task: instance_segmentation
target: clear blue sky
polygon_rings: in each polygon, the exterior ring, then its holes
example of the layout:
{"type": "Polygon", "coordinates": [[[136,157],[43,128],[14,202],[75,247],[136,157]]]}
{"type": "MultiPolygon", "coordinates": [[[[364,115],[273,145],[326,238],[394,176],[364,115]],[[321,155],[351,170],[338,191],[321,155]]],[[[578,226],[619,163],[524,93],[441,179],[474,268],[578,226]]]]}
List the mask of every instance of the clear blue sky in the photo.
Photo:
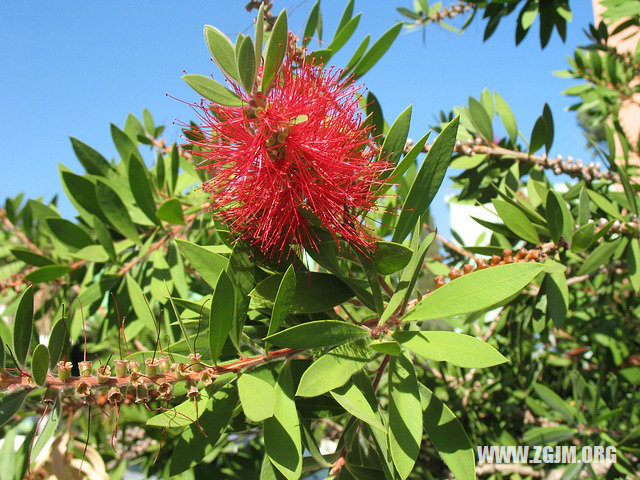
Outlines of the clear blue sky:
{"type": "MultiPolygon", "coordinates": [[[[188,107],[164,94],[195,101],[195,94],[180,80],[183,70],[220,77],[209,57],[202,36],[203,24],[214,24],[232,38],[253,26],[252,15],[244,10],[245,0],[217,0],[183,2],[150,0],[94,2],[71,0],[53,3],[24,0],[4,3],[0,21],[0,48],[3,67],[0,76],[1,160],[0,193],[3,198],[24,191],[30,197],[42,196],[47,200],[58,192],[62,213],[70,216],[74,213],[59,184],[58,161],[75,170],[80,170],[67,137],[76,136],[110,158],[117,155],[109,134],[110,121],[122,127],[129,111],[141,117],[142,108],[149,108],[157,123],[168,124],[167,140],[179,140],[177,129],[171,123],[175,118],[186,121],[193,117],[188,107]]],[[[403,32],[387,55],[363,79],[369,89],[380,99],[386,119],[391,122],[409,103],[415,105],[411,133],[414,139],[428,130],[438,112],[466,102],[469,95],[478,97],[483,87],[498,91],[514,109],[521,130],[527,137],[546,100],[554,113],[556,132],[553,152],[588,158],[574,113],[564,111],[572,100],[560,94],[571,82],[552,76],[553,71],[567,67],[565,58],[586,41],[582,31],[592,20],[591,1],[572,2],[574,17],[568,29],[567,42],[563,44],[555,34],[544,52],[539,46],[537,21],[523,45],[514,47],[515,17],[509,17],[488,42],[482,43],[483,22],[477,21],[461,36],[434,25],[427,28],[425,44],[420,33],[403,32]]],[[[364,14],[355,36],[332,62],[341,67],[367,32],[375,38],[401,18],[394,7],[412,5],[410,0],[356,0],[356,11],[364,14]]],[[[275,10],[288,7],[291,30],[300,34],[313,1],[275,0],[275,10]]],[[[325,36],[332,35],[346,1],[322,0],[325,36]]],[[[450,188],[446,183],[434,204],[438,226],[445,227],[447,215],[443,197],[450,188]]]]}

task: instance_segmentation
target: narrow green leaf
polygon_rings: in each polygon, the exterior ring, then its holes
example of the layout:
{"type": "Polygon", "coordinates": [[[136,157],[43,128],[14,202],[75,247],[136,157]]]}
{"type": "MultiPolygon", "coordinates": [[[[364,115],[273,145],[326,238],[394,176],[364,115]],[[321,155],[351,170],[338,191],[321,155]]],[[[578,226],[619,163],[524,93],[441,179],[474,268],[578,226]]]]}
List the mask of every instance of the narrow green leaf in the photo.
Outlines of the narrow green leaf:
{"type": "Polygon", "coordinates": [[[342,321],[334,320],[320,320],[303,323],[274,334],[267,336],[264,340],[275,345],[282,347],[306,349],[309,348],[319,348],[344,344],[368,336],[369,332],[365,328],[342,321]]]}
{"type": "Polygon", "coordinates": [[[395,165],[403,153],[409,131],[412,111],[412,106],[410,105],[400,114],[391,126],[384,140],[381,151],[379,155],[379,159],[383,160],[395,165]]]}
{"type": "Polygon", "coordinates": [[[427,211],[431,202],[439,189],[451,159],[455,143],[459,121],[459,117],[455,117],[441,132],[430,149],[411,187],[403,206],[392,240],[397,243],[401,243],[414,227],[419,217],[427,211]]]}
{"type": "Polygon", "coordinates": [[[44,426],[33,447],[31,454],[31,461],[34,462],[51,437],[53,436],[60,422],[60,399],[56,398],[53,406],[50,410],[49,416],[44,426]]]}
{"type": "Polygon", "coordinates": [[[240,83],[235,56],[233,44],[221,31],[214,27],[209,25],[205,25],[204,30],[204,37],[211,57],[224,75],[231,81],[236,83],[240,83]]]}
{"type": "Polygon", "coordinates": [[[127,209],[121,199],[111,187],[98,179],[95,186],[99,205],[104,215],[113,227],[127,238],[135,243],[140,243],[137,229],[130,216],[127,209]]]}
{"type": "Polygon", "coordinates": [[[572,236],[571,243],[571,251],[578,252],[584,250],[590,246],[595,239],[595,223],[586,223],[575,231],[572,236]]]}
{"type": "Polygon", "coordinates": [[[496,106],[496,110],[502,121],[509,136],[511,142],[515,145],[518,135],[518,131],[516,119],[511,109],[504,99],[496,92],[494,92],[494,97],[496,106]]]}
{"type": "Polygon", "coordinates": [[[502,200],[494,199],[492,201],[497,213],[509,230],[510,230],[517,236],[530,243],[537,244],[541,241],[538,234],[530,219],[518,208],[513,205],[502,200]]]}
{"type": "Polygon", "coordinates": [[[398,182],[404,175],[409,168],[414,165],[418,156],[422,151],[431,133],[431,130],[420,139],[402,159],[392,172],[387,178],[385,185],[382,187],[381,194],[386,192],[393,184],[394,182],[398,182]]]}
{"type": "Polygon", "coordinates": [[[49,366],[50,356],[47,347],[41,344],[38,344],[33,351],[32,362],[32,373],[33,379],[37,386],[41,386],[45,384],[49,366]]]}
{"type": "Polygon", "coordinates": [[[389,446],[393,462],[401,479],[406,479],[413,469],[420,449],[423,422],[419,389],[413,365],[410,359],[405,354],[396,357],[392,357],[389,366],[389,446]]]}
{"type": "Polygon", "coordinates": [[[381,36],[362,57],[355,67],[354,70],[354,80],[359,78],[369,71],[380,59],[388,50],[396,39],[402,28],[403,23],[397,23],[381,36]]]}
{"type": "Polygon", "coordinates": [[[319,17],[320,11],[320,0],[317,0],[315,4],[313,5],[306,23],[302,39],[303,46],[307,46],[318,26],[319,17]]]}
{"type": "Polygon", "coordinates": [[[360,340],[339,346],[317,359],[304,373],[301,378],[296,395],[304,397],[315,397],[344,385],[351,377],[355,373],[362,369],[369,359],[370,355],[365,340],[360,340]]]}
{"type": "Polygon", "coordinates": [[[111,124],[110,126],[112,138],[118,152],[123,162],[124,162],[127,167],[129,160],[132,155],[143,161],[136,144],[125,132],[118,128],[115,124],[111,124]]]}
{"type": "Polygon", "coordinates": [[[223,270],[220,274],[215,288],[211,305],[211,310],[209,326],[209,337],[210,349],[213,362],[216,363],[229,335],[232,325],[235,313],[235,297],[233,284],[227,273],[223,270]]]}
{"type": "Polygon", "coordinates": [[[288,39],[288,22],[286,9],[283,9],[279,15],[273,27],[265,55],[261,89],[263,93],[268,91],[280,67],[286,51],[288,39]]]}
{"type": "Polygon", "coordinates": [[[40,283],[44,283],[48,282],[65,275],[72,270],[68,265],[46,265],[48,266],[41,267],[31,272],[25,276],[25,279],[35,284],[40,283]]]}
{"type": "Polygon", "coordinates": [[[354,7],[354,0],[349,0],[344,10],[339,22],[336,30],[336,34],[342,30],[348,22],[352,19],[354,7]]]}
{"type": "Polygon", "coordinates": [[[70,137],[72,147],[77,158],[85,169],[87,173],[102,176],[106,176],[111,172],[112,168],[108,161],[98,152],[89,146],[74,137],[70,137]]]}
{"type": "Polygon", "coordinates": [[[586,225],[591,217],[591,210],[590,204],[589,197],[586,190],[584,186],[580,189],[579,202],[579,215],[578,213],[579,224],[582,226],[586,225]]]}
{"type": "Polygon", "coordinates": [[[24,262],[29,265],[36,266],[45,266],[54,264],[53,260],[45,256],[37,254],[27,248],[19,247],[10,250],[15,258],[24,262]]]}
{"type": "MultiPolygon", "coordinates": [[[[296,272],[296,289],[291,309],[291,313],[312,313],[324,311],[342,303],[353,297],[353,292],[342,280],[330,274],[313,272],[296,272]]],[[[273,306],[282,277],[281,273],[268,277],[257,285],[250,295],[256,304],[268,307],[273,306]]]]}
{"type": "Polygon", "coordinates": [[[379,406],[369,378],[364,373],[360,372],[353,376],[352,381],[337,389],[330,391],[333,398],[348,412],[361,420],[382,431],[386,432],[386,428],[382,422],[379,411],[379,406]]]}
{"type": "Polygon", "coordinates": [[[532,154],[539,150],[547,141],[547,137],[548,129],[545,120],[541,115],[537,120],[533,128],[529,144],[529,154],[532,154]]]}
{"type": "Polygon", "coordinates": [[[162,203],[157,210],[157,217],[160,219],[172,224],[179,225],[184,225],[185,221],[182,207],[179,201],[175,198],[171,198],[162,203]]]}
{"type": "Polygon", "coordinates": [[[261,3],[256,17],[255,34],[255,47],[256,73],[262,65],[262,54],[264,34],[264,14],[265,4],[261,3]]]}
{"type": "Polygon", "coordinates": [[[500,364],[508,361],[496,349],[480,339],[465,334],[448,331],[397,331],[392,335],[400,344],[418,355],[434,361],[444,361],[463,368],[484,368],[500,364]]]}
{"type": "Polygon", "coordinates": [[[55,368],[56,363],[60,360],[66,347],[68,344],[68,338],[67,329],[64,322],[67,320],[62,318],[57,321],[51,330],[50,337],[49,335],[48,349],[50,357],[49,366],[50,369],[55,368]]]}
{"type": "Polygon", "coordinates": [[[147,169],[143,161],[136,156],[131,156],[129,160],[128,171],[128,176],[129,186],[139,208],[155,225],[162,225],[156,215],[156,208],[152,188],[148,176],[147,169]]]}
{"type": "MultiPolygon", "coordinates": [[[[34,309],[34,286],[28,286],[21,296],[15,314],[14,322],[13,341],[13,350],[17,360],[20,365],[24,365],[30,346],[33,333],[34,317],[33,319],[34,309]]],[[[0,425],[5,423],[3,421],[0,425]]]]}
{"type": "Polygon", "coordinates": [[[604,242],[597,246],[585,260],[576,274],[578,276],[594,273],[601,265],[606,265],[615,252],[619,245],[621,240],[620,238],[619,238],[612,241],[604,242]]]}
{"type": "Polygon", "coordinates": [[[199,425],[206,434],[206,438],[195,424],[183,431],[171,455],[171,461],[169,473],[173,476],[194,468],[201,463],[203,458],[213,450],[230,423],[238,402],[238,395],[233,384],[227,384],[212,395],[204,411],[198,420],[199,425]]]}
{"type": "Polygon", "coordinates": [[[404,268],[411,260],[413,252],[410,248],[400,244],[392,242],[381,241],[376,243],[376,249],[373,254],[373,259],[378,273],[384,275],[388,275],[396,272],[404,268]]]}
{"type": "Polygon", "coordinates": [[[113,262],[117,263],[117,257],[114,246],[112,237],[111,237],[106,226],[99,218],[94,216],[93,219],[93,230],[99,242],[109,257],[113,262]]]}
{"type": "Polygon", "coordinates": [[[65,219],[55,217],[53,218],[47,218],[46,223],[57,239],[66,245],[74,249],[80,249],[94,243],[89,234],[81,227],[65,219]]]}
{"type": "Polygon", "coordinates": [[[20,409],[28,391],[24,389],[15,390],[5,394],[0,398],[0,426],[2,426],[8,422],[20,409]]]}
{"type": "Polygon", "coordinates": [[[213,288],[215,288],[220,274],[227,265],[228,261],[224,256],[211,252],[205,248],[184,240],[175,240],[180,251],[202,277],[204,281],[208,283],[213,288]]]}
{"type": "Polygon", "coordinates": [[[552,190],[550,190],[546,200],[545,212],[550,231],[554,240],[556,242],[554,235],[560,235],[570,242],[573,230],[575,226],[575,222],[564,199],[556,192],[552,190]],[[552,227],[555,231],[551,232],[552,227]]]}
{"type": "Polygon", "coordinates": [[[438,451],[440,456],[457,480],[476,480],[474,450],[463,427],[453,412],[428,389],[423,385],[419,383],[422,411],[423,409],[424,428],[438,451]]]}
{"type": "Polygon", "coordinates": [[[342,48],[346,43],[353,35],[359,24],[361,17],[360,13],[353,18],[348,21],[336,34],[331,42],[327,48],[333,52],[336,52],[342,48]]]}
{"type": "Polygon", "coordinates": [[[248,419],[254,422],[261,422],[273,416],[275,401],[275,386],[274,369],[268,366],[242,373],[238,379],[238,392],[245,415],[248,419]]]}
{"type": "Polygon", "coordinates": [[[288,267],[288,268],[280,282],[273,306],[271,318],[267,335],[270,336],[277,332],[280,326],[289,314],[294,301],[297,284],[296,274],[293,265],[288,267]]]}
{"type": "Polygon", "coordinates": [[[567,312],[569,305],[569,292],[564,272],[546,274],[543,284],[543,289],[547,297],[547,308],[546,310],[547,316],[551,318],[557,328],[564,328],[567,312]]]}
{"type": "Polygon", "coordinates": [[[182,78],[190,87],[203,97],[217,104],[228,106],[242,106],[243,102],[241,98],[234,92],[233,92],[211,78],[197,74],[185,74],[182,78]]]}
{"type": "Polygon", "coordinates": [[[256,70],[255,49],[251,37],[245,37],[240,46],[238,60],[238,69],[242,84],[246,91],[249,95],[252,92],[256,76],[256,70]]]}
{"type": "Polygon", "coordinates": [[[469,111],[471,119],[481,136],[488,142],[493,143],[493,130],[491,118],[482,104],[472,97],[469,97],[469,111]]]}
{"type": "Polygon", "coordinates": [[[552,408],[553,412],[558,414],[567,422],[574,422],[576,417],[576,413],[574,409],[557,394],[544,384],[536,383],[533,388],[536,394],[546,403],[552,408]]]}
{"type": "Polygon", "coordinates": [[[519,292],[544,269],[544,265],[531,262],[523,262],[497,266],[475,271],[451,281],[428,295],[403,317],[403,321],[410,321],[427,320],[455,316],[483,310],[508,299],[519,292]]]}
{"type": "Polygon", "coordinates": [[[128,274],[126,276],[126,286],[130,301],[137,318],[152,332],[157,332],[157,328],[155,320],[142,290],[140,286],[133,277],[128,274]]]}
{"type": "Polygon", "coordinates": [[[275,399],[273,416],[267,419],[264,424],[264,441],[267,454],[273,465],[289,480],[298,480],[302,472],[302,440],[298,416],[294,399],[294,388],[290,362],[286,362],[281,371],[275,389],[275,399]]]}

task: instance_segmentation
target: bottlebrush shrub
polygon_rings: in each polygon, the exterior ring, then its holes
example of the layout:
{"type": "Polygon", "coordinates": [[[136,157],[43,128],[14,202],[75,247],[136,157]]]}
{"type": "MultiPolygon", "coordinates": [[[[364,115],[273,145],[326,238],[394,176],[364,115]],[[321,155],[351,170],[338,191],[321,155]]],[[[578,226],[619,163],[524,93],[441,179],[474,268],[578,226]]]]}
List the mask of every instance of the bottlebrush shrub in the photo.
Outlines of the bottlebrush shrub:
{"type": "Polygon", "coordinates": [[[260,6],[254,38],[240,34],[235,45],[215,27],[204,27],[207,46],[226,82],[193,73],[184,78],[204,99],[193,104],[199,119],[184,126],[185,145],[168,145],[146,109],[142,121],[130,114],[123,129],[111,124],[111,133],[120,158],[113,162],[74,137],[71,145],[85,171],[80,174],[60,165],[61,184],[79,215],[73,220],[62,218],[54,202],[8,198],[2,211],[2,297],[4,321],[0,322],[2,478],[121,478],[128,465],[163,478],[313,478],[368,479],[443,478],[448,470],[458,479],[476,478],[474,445],[533,444],[618,445],[618,462],[609,472],[632,472],[637,446],[638,401],[637,322],[640,252],[635,191],[624,171],[574,168],[534,152],[553,141],[552,114],[546,106],[526,149],[521,148],[514,115],[500,95],[485,94],[444,117],[430,146],[427,133],[415,144],[408,139],[411,107],[386,126],[378,100],[354,83],[381,58],[401,30],[398,23],[369,47],[366,40],[343,69],[324,66],[353,34],[360,19],[349,2],[334,38],[325,50],[308,52],[305,47],[320,25],[319,4],[313,7],[300,43],[289,33],[286,10],[275,16],[260,6]],[[500,221],[477,220],[492,231],[488,245],[460,247],[431,231],[428,210],[452,160],[465,171],[456,178],[457,200],[492,202],[500,221]],[[580,180],[566,192],[558,194],[544,173],[560,167],[580,180]],[[493,140],[494,111],[503,122],[510,138],[493,140]],[[143,157],[150,146],[155,161],[149,169],[143,157]],[[15,454],[12,449],[17,434],[26,437],[15,454]],[[609,192],[614,184],[622,184],[627,194],[609,192]]]}

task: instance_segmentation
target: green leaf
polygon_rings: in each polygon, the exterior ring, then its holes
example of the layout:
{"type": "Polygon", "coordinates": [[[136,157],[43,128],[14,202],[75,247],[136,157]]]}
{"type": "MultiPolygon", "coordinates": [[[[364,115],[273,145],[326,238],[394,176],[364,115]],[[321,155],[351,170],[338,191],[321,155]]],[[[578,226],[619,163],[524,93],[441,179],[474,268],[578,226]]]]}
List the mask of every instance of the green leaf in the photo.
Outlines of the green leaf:
{"type": "Polygon", "coordinates": [[[408,357],[404,355],[392,357],[389,366],[389,446],[393,462],[401,479],[406,479],[413,470],[420,448],[422,433],[422,414],[419,388],[413,365],[408,357]]]}
{"type": "Polygon", "coordinates": [[[5,369],[5,347],[4,342],[1,338],[0,341],[0,371],[5,369]]]}
{"type": "Polygon", "coordinates": [[[552,114],[549,106],[546,102],[543,108],[543,116],[547,130],[545,138],[545,145],[546,153],[548,154],[551,148],[553,142],[554,136],[554,124],[552,114]]]}
{"type": "Polygon", "coordinates": [[[306,349],[309,348],[319,348],[344,344],[365,337],[369,336],[369,331],[362,327],[342,321],[334,320],[321,320],[303,323],[266,337],[264,340],[275,345],[282,347],[306,349]]]}
{"type": "Polygon", "coordinates": [[[109,255],[101,245],[90,245],[72,253],[73,257],[85,260],[92,262],[100,263],[105,262],[109,259],[109,255]]]}
{"type": "Polygon", "coordinates": [[[638,238],[633,238],[629,240],[629,245],[626,250],[626,255],[628,268],[629,278],[633,288],[636,292],[640,291],[640,244],[638,238]]]}
{"type": "Polygon", "coordinates": [[[543,284],[543,288],[547,297],[547,316],[551,318],[555,325],[559,328],[564,328],[567,312],[569,305],[569,293],[565,275],[563,272],[546,274],[543,284]]]}
{"type": "Polygon", "coordinates": [[[161,224],[156,214],[156,207],[152,189],[145,164],[140,158],[134,155],[129,158],[128,175],[129,186],[139,208],[153,223],[160,226],[161,224]]]}
{"type": "Polygon", "coordinates": [[[286,8],[279,14],[273,27],[265,55],[261,88],[262,92],[266,93],[269,89],[281,65],[283,59],[286,52],[288,39],[288,22],[286,8]]]}
{"type": "Polygon", "coordinates": [[[590,246],[593,242],[595,238],[595,223],[586,223],[575,231],[572,236],[571,243],[571,251],[578,252],[584,250],[590,246]]]}
{"type": "Polygon", "coordinates": [[[557,443],[574,439],[578,433],[577,429],[562,425],[557,426],[545,427],[534,427],[525,432],[522,438],[523,444],[532,445],[553,445],[557,443]]]}
{"type": "Polygon", "coordinates": [[[440,456],[457,480],[476,480],[475,465],[475,460],[473,448],[463,427],[452,411],[434,395],[432,391],[419,383],[422,410],[423,414],[424,428],[438,451],[440,456]]]}
{"type": "Polygon", "coordinates": [[[238,379],[238,392],[243,409],[246,416],[250,421],[257,422],[261,422],[274,415],[275,395],[274,383],[275,385],[274,370],[269,366],[265,366],[241,374],[238,379]]]}
{"type": "Polygon", "coordinates": [[[238,397],[233,384],[227,384],[212,395],[198,422],[202,429],[206,434],[206,438],[195,424],[183,431],[174,449],[171,454],[170,475],[176,475],[196,467],[207,454],[211,452],[227,428],[232,418],[238,402],[238,397]]]}
{"type": "Polygon", "coordinates": [[[309,16],[307,20],[302,38],[302,42],[303,46],[307,46],[318,26],[319,17],[320,11],[320,0],[317,0],[313,6],[310,12],[309,16]]]}
{"type": "Polygon", "coordinates": [[[235,314],[235,298],[234,287],[227,273],[223,270],[219,276],[215,288],[211,305],[211,309],[209,327],[209,339],[212,361],[216,363],[222,351],[230,332],[235,314]]]}
{"type": "Polygon", "coordinates": [[[149,110],[145,108],[143,111],[143,118],[144,128],[148,134],[153,135],[155,134],[155,126],[154,121],[152,115],[149,110]]]}
{"type": "MultiPolygon", "coordinates": [[[[340,279],[330,274],[314,272],[296,272],[296,288],[291,311],[293,313],[312,313],[324,311],[342,303],[353,297],[351,289],[340,279]]],[[[273,306],[282,277],[279,273],[268,277],[257,285],[250,294],[254,301],[267,306],[273,306]]]]}
{"type": "Polygon", "coordinates": [[[26,248],[18,247],[10,250],[16,259],[20,260],[24,262],[29,265],[36,266],[45,266],[54,264],[53,260],[43,255],[37,254],[26,248]]]}
{"type": "Polygon", "coordinates": [[[49,440],[54,434],[60,422],[60,401],[57,397],[53,406],[50,410],[50,414],[44,426],[33,447],[31,454],[31,461],[34,462],[39,454],[45,446],[49,440]]]}
{"type": "Polygon", "coordinates": [[[421,301],[403,317],[403,321],[409,321],[428,320],[449,317],[484,310],[508,299],[519,292],[544,269],[544,265],[531,262],[523,262],[496,266],[476,271],[462,276],[451,281],[433,292],[421,301]]]}
{"type": "Polygon", "coordinates": [[[126,286],[130,301],[137,319],[141,320],[144,325],[151,331],[155,333],[157,330],[156,323],[148,303],[140,286],[133,277],[128,274],[126,276],[126,286]]]}
{"type": "Polygon", "coordinates": [[[547,137],[548,129],[544,118],[541,115],[537,120],[533,128],[529,144],[529,154],[532,154],[539,150],[547,141],[547,137]]]}
{"type": "Polygon", "coordinates": [[[233,43],[218,29],[209,25],[205,25],[204,30],[204,37],[211,56],[224,75],[230,80],[236,83],[240,83],[240,78],[238,73],[233,43]]]}
{"type": "Polygon", "coordinates": [[[93,229],[99,242],[102,246],[111,260],[115,263],[117,263],[117,257],[113,243],[113,239],[109,233],[107,228],[103,222],[97,217],[93,217],[93,229]]]}
{"type": "Polygon", "coordinates": [[[265,4],[261,3],[256,17],[255,34],[255,47],[256,71],[258,71],[262,64],[262,54],[264,34],[264,14],[265,4]]]}
{"type": "Polygon", "coordinates": [[[411,249],[403,245],[394,242],[378,241],[373,255],[373,259],[376,269],[379,274],[386,275],[394,273],[404,268],[411,260],[413,253],[411,249]]]}
{"type": "Polygon", "coordinates": [[[392,240],[397,243],[401,243],[414,227],[419,217],[427,211],[443,180],[454,149],[459,121],[459,117],[456,117],[444,128],[431,147],[411,187],[403,206],[392,240]]]}
{"type": "Polygon", "coordinates": [[[240,46],[238,60],[238,69],[242,84],[246,91],[249,95],[252,92],[256,76],[256,68],[255,49],[251,37],[245,37],[240,46]]]}
{"type": "Polygon", "coordinates": [[[2,426],[8,422],[20,409],[28,391],[24,389],[20,389],[4,394],[0,399],[0,426],[2,426]]]}
{"type": "Polygon", "coordinates": [[[520,209],[513,205],[502,200],[494,199],[492,201],[497,213],[509,230],[510,230],[517,236],[530,243],[537,244],[540,242],[539,236],[531,221],[520,209]]]}
{"type": "Polygon", "coordinates": [[[193,424],[205,411],[210,398],[206,389],[201,389],[199,397],[197,399],[197,409],[193,400],[188,399],[178,405],[150,418],[146,421],[146,425],[167,428],[175,428],[184,427],[193,424]]]}
{"type": "Polygon", "coordinates": [[[593,252],[589,255],[581,266],[576,274],[578,276],[590,274],[596,271],[600,266],[608,264],[609,261],[615,252],[619,245],[621,238],[619,238],[612,241],[604,242],[597,246],[593,252]]]}
{"type": "Polygon", "coordinates": [[[68,338],[67,329],[65,326],[66,319],[61,318],[61,319],[57,321],[51,330],[50,337],[49,335],[48,349],[50,357],[49,368],[53,369],[62,356],[66,346],[68,345],[68,338]]]}
{"type": "Polygon", "coordinates": [[[89,234],[81,227],[63,218],[54,217],[52,218],[47,218],[46,223],[58,240],[74,249],[80,249],[94,243],[89,234]]]}
{"type": "Polygon", "coordinates": [[[297,284],[296,274],[293,265],[288,267],[288,268],[280,282],[273,306],[271,318],[267,335],[273,335],[279,328],[282,323],[289,314],[294,301],[297,284]]]}
{"type": "Polygon", "coordinates": [[[511,142],[515,145],[518,135],[518,131],[516,119],[511,109],[504,99],[496,92],[494,92],[494,96],[496,108],[496,110],[502,121],[509,136],[511,142]]]}
{"type": "Polygon", "coordinates": [[[392,335],[402,346],[421,356],[434,361],[444,361],[463,368],[484,368],[504,363],[507,359],[486,342],[472,336],[460,333],[448,331],[397,331],[392,335]]]}
{"type": "MultiPolygon", "coordinates": [[[[34,320],[33,316],[34,312],[34,286],[28,286],[21,296],[15,314],[14,322],[13,341],[13,350],[18,363],[24,365],[30,346],[33,333],[33,328],[34,320]]],[[[3,421],[0,425],[5,423],[3,421]]]]}
{"type": "Polygon", "coordinates": [[[362,57],[355,67],[354,70],[354,80],[358,79],[371,69],[375,65],[391,46],[400,32],[403,24],[400,22],[393,26],[380,37],[362,57]]]}
{"type": "Polygon", "coordinates": [[[352,18],[336,33],[336,34],[331,42],[327,48],[333,52],[336,52],[342,48],[346,43],[353,35],[359,24],[361,17],[361,13],[352,18]]]}
{"type": "Polygon", "coordinates": [[[85,169],[87,173],[102,176],[106,176],[111,172],[112,168],[108,161],[98,152],[74,137],[70,137],[72,147],[77,158],[85,169]]]}
{"type": "Polygon", "coordinates": [[[550,190],[546,200],[545,212],[549,226],[550,232],[553,227],[552,237],[556,243],[554,235],[560,235],[568,241],[570,241],[572,237],[572,233],[575,226],[575,222],[564,199],[556,192],[552,190],[550,190]],[[557,218],[552,218],[554,216],[557,218]]]}
{"type": "Polygon", "coordinates": [[[344,385],[351,377],[355,373],[362,369],[369,359],[370,355],[365,340],[360,340],[337,347],[319,358],[305,371],[300,380],[296,395],[304,397],[315,397],[344,385]]]}
{"type": "Polygon", "coordinates": [[[471,119],[481,136],[489,143],[493,143],[493,130],[491,118],[482,104],[472,97],[469,97],[469,111],[471,119]]]}
{"type": "Polygon", "coordinates": [[[264,424],[264,442],[267,455],[272,464],[289,480],[295,480],[301,477],[302,469],[302,441],[299,420],[294,399],[294,388],[290,362],[286,362],[281,371],[275,389],[275,399],[273,416],[267,419],[264,424]]]}
{"type": "Polygon", "coordinates": [[[536,383],[533,388],[536,394],[546,403],[551,407],[553,411],[560,415],[566,422],[571,422],[575,421],[576,413],[574,409],[557,394],[548,387],[540,383],[536,383]]]}
{"type": "Polygon", "coordinates": [[[172,224],[179,225],[185,225],[185,221],[183,212],[182,207],[179,201],[175,197],[167,200],[158,208],[157,213],[158,218],[172,224]]]}
{"type": "Polygon", "coordinates": [[[175,240],[180,251],[187,259],[195,269],[212,288],[215,288],[220,274],[227,265],[228,261],[224,256],[211,252],[205,248],[184,240],[175,240]]]}
{"type": "Polygon", "coordinates": [[[336,34],[345,27],[346,24],[352,19],[354,7],[354,0],[349,0],[344,10],[339,22],[336,30],[336,34]]]}
{"type": "Polygon", "coordinates": [[[48,266],[41,267],[31,272],[25,276],[25,279],[35,284],[38,283],[45,283],[51,281],[64,275],[71,271],[71,268],[67,265],[46,265],[48,266]]]}
{"type": "Polygon", "coordinates": [[[400,114],[391,126],[384,140],[381,151],[379,155],[379,159],[383,160],[395,165],[403,153],[409,131],[412,111],[412,106],[410,105],[400,114]]]}
{"type": "Polygon", "coordinates": [[[75,174],[65,169],[66,167],[60,164],[59,169],[63,187],[72,204],[80,214],[103,216],[98,203],[94,182],[84,177],[75,174]]]}
{"type": "Polygon", "coordinates": [[[190,87],[203,97],[217,104],[228,106],[243,106],[243,100],[234,92],[233,92],[211,78],[197,74],[185,74],[182,78],[190,87]]]}
{"type": "Polygon", "coordinates": [[[118,128],[115,124],[111,124],[110,127],[112,138],[118,152],[126,167],[132,155],[136,157],[142,161],[142,158],[136,144],[125,132],[118,128]]]}
{"type": "Polygon", "coordinates": [[[137,229],[130,216],[127,209],[121,199],[111,187],[99,179],[95,184],[96,193],[100,208],[106,218],[113,227],[127,238],[135,243],[140,243],[137,229]]]}
{"type": "Polygon", "coordinates": [[[399,355],[402,353],[402,349],[398,343],[394,341],[386,341],[376,340],[370,343],[370,348],[373,350],[380,353],[391,355],[399,355]]]}
{"type": "Polygon", "coordinates": [[[415,164],[417,157],[422,151],[432,131],[429,131],[419,140],[403,158],[388,177],[385,184],[381,189],[380,194],[384,193],[396,182],[402,177],[411,166],[415,164]]]}
{"type": "Polygon", "coordinates": [[[249,251],[245,245],[237,242],[230,255],[227,270],[226,270],[234,286],[235,292],[235,308],[230,337],[234,345],[240,353],[240,344],[249,308],[250,300],[249,294],[255,285],[255,266],[249,255],[249,251]]]}
{"type": "Polygon", "coordinates": [[[47,347],[41,344],[38,344],[33,351],[32,360],[32,373],[33,379],[37,386],[41,386],[45,384],[48,371],[50,358],[47,347]]]}
{"type": "Polygon", "coordinates": [[[379,411],[379,406],[370,381],[366,374],[360,372],[353,376],[352,381],[330,392],[333,398],[348,412],[361,420],[386,433],[386,429],[382,422],[379,411]]]}

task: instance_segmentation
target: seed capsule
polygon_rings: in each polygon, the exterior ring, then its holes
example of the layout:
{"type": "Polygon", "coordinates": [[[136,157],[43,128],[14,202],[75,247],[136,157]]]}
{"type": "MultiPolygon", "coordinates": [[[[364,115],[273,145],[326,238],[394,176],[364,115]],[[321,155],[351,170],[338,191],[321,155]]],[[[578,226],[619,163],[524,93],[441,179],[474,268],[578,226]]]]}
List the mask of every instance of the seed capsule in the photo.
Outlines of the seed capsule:
{"type": "Polygon", "coordinates": [[[58,370],[58,376],[61,381],[66,381],[70,376],[72,367],[72,363],[70,362],[59,361],[57,364],[58,370]]]}
{"type": "Polygon", "coordinates": [[[170,372],[171,370],[171,364],[169,358],[165,356],[160,356],[158,359],[159,367],[161,372],[165,374],[170,372]]]}
{"type": "Polygon", "coordinates": [[[159,364],[158,360],[154,360],[154,359],[149,358],[145,360],[145,368],[146,374],[148,377],[152,377],[157,375],[158,373],[159,364]]]}
{"type": "Polygon", "coordinates": [[[97,377],[99,383],[104,383],[108,381],[111,374],[111,369],[109,365],[105,364],[106,365],[102,365],[98,368],[97,377]]]}
{"type": "Polygon", "coordinates": [[[201,361],[201,355],[197,353],[191,353],[188,357],[192,365],[191,366],[192,371],[198,372],[202,371],[203,367],[204,366],[200,363],[201,361]]]}
{"type": "Polygon", "coordinates": [[[126,360],[119,359],[121,360],[115,360],[115,367],[116,377],[119,378],[123,378],[127,376],[129,362],[126,360]]]}
{"type": "Polygon", "coordinates": [[[82,377],[90,377],[92,374],[92,362],[88,361],[83,361],[78,364],[80,375],[82,377]]]}

